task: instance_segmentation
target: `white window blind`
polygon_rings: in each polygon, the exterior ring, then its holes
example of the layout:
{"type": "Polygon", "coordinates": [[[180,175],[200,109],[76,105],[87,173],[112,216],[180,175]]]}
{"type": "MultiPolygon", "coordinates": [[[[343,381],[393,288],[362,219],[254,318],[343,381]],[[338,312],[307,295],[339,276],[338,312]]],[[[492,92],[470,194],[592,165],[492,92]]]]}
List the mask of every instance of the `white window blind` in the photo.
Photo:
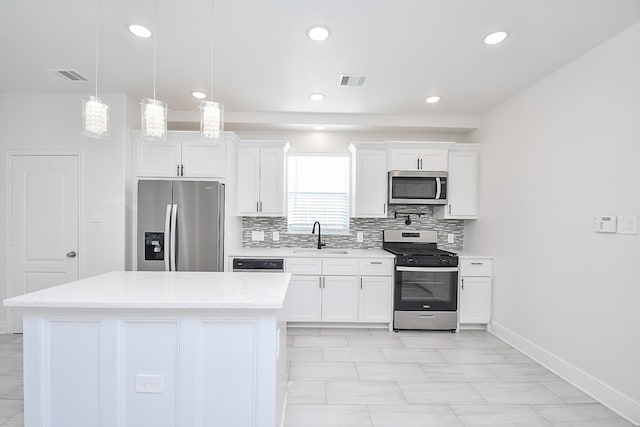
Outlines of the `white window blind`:
{"type": "Polygon", "coordinates": [[[310,234],[314,221],[320,221],[323,234],[349,234],[349,158],[340,156],[290,155],[288,162],[288,233],[310,234]]]}

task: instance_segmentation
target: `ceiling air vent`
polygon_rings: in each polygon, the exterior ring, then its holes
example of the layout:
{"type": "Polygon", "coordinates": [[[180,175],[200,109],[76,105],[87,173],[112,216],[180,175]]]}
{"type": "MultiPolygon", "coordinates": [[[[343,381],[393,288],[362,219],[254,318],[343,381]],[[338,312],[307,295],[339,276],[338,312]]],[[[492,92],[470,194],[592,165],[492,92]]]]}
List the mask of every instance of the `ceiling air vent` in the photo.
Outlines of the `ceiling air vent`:
{"type": "Polygon", "coordinates": [[[75,70],[48,70],[50,71],[59,77],[65,80],[72,81],[87,81],[89,80],[75,70]]]}
{"type": "Polygon", "coordinates": [[[340,78],[339,86],[344,87],[352,87],[363,86],[366,80],[366,76],[362,75],[341,75],[340,78]]]}

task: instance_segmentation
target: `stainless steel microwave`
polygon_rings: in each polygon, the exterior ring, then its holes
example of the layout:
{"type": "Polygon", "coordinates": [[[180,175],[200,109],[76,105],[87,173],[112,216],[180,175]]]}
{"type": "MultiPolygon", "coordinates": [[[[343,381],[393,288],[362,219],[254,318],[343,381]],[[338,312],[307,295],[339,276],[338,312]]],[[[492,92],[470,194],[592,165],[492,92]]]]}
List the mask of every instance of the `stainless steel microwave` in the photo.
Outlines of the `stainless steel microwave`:
{"type": "Polygon", "coordinates": [[[438,205],[447,203],[447,172],[409,171],[394,170],[388,172],[388,192],[389,204],[397,204],[438,205]]]}

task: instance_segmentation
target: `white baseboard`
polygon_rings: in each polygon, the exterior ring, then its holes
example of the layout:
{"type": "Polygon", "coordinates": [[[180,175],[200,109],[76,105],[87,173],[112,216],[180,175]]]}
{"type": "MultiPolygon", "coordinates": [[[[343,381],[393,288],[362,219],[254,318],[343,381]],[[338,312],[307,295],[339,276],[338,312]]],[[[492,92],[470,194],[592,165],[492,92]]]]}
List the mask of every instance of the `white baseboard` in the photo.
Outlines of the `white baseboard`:
{"type": "Polygon", "coordinates": [[[634,424],[640,427],[640,402],[634,400],[572,364],[550,352],[524,337],[496,322],[492,321],[488,329],[491,333],[522,352],[551,371],[634,424]]]}

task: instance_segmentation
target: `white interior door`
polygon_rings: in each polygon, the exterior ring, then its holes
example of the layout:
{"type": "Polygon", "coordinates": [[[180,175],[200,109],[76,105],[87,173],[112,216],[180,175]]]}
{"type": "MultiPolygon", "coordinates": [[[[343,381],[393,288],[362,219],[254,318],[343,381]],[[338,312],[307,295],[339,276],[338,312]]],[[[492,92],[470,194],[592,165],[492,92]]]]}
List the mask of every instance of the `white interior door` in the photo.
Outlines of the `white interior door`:
{"type": "MultiPolygon", "coordinates": [[[[11,165],[9,173],[10,187],[10,211],[9,260],[10,276],[7,295],[14,296],[43,289],[78,279],[79,275],[78,252],[79,230],[79,179],[78,156],[72,155],[51,156],[25,155],[11,156],[11,165]]],[[[9,324],[10,332],[22,332],[22,319],[19,311],[12,311],[9,324]]]]}

